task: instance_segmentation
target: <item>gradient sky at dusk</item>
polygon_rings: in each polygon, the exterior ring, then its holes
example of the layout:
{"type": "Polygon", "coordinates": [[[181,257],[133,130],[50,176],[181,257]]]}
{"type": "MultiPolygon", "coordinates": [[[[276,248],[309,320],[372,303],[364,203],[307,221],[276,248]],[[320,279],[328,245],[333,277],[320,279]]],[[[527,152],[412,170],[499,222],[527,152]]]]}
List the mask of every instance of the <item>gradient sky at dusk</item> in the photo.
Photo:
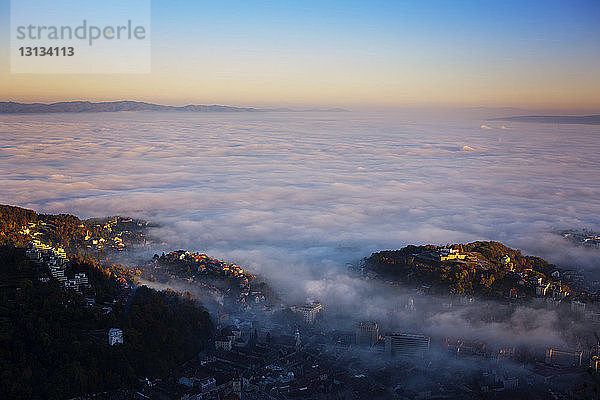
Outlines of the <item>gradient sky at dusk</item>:
{"type": "Polygon", "coordinates": [[[3,100],[24,101],[54,101],[80,99],[99,100],[131,99],[173,104],[201,103],[260,106],[336,106],[355,108],[391,108],[401,106],[511,106],[534,109],[587,112],[600,109],[600,4],[597,0],[581,1],[360,1],[281,1],[263,2],[241,1],[152,1],[152,74],[126,75],[46,75],[10,74],[9,49],[9,0],[0,0],[0,88],[3,100]]]}

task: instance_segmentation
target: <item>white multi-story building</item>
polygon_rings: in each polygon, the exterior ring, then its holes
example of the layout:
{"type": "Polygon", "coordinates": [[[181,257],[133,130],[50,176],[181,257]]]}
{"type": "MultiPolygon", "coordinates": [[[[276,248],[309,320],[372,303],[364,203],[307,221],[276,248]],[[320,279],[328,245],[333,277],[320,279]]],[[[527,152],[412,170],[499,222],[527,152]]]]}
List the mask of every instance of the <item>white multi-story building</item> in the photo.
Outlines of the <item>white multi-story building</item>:
{"type": "Polygon", "coordinates": [[[108,337],[109,345],[112,346],[123,343],[123,333],[121,329],[116,328],[112,328],[109,330],[108,337]]]}
{"type": "Polygon", "coordinates": [[[75,279],[69,279],[64,282],[64,286],[66,289],[77,290],[75,291],[79,290],[79,286],[76,281],[75,279]]]}
{"type": "Polygon", "coordinates": [[[32,261],[37,264],[41,264],[43,260],[41,251],[32,244],[30,244],[30,246],[26,251],[26,256],[32,261]]]}
{"type": "Polygon", "coordinates": [[[86,274],[82,272],[83,273],[77,273],[74,275],[75,281],[76,281],[78,285],[88,285],[89,281],[87,276],[86,274]]]}
{"type": "Polygon", "coordinates": [[[64,269],[63,269],[56,267],[50,267],[50,272],[52,276],[53,277],[61,283],[63,283],[67,281],[67,277],[66,277],[64,269]]]}
{"type": "Polygon", "coordinates": [[[45,265],[50,271],[51,276],[59,281],[59,282],[64,284],[67,279],[64,272],[65,269],[69,260],[64,249],[60,248],[56,249],[48,245],[47,245],[36,239],[29,243],[29,247],[26,251],[27,257],[38,265],[46,264],[45,265]]]}
{"type": "Polygon", "coordinates": [[[323,310],[322,305],[318,302],[312,302],[314,303],[300,305],[296,305],[292,307],[292,311],[302,314],[305,322],[309,324],[313,324],[314,323],[319,312],[323,310]]]}

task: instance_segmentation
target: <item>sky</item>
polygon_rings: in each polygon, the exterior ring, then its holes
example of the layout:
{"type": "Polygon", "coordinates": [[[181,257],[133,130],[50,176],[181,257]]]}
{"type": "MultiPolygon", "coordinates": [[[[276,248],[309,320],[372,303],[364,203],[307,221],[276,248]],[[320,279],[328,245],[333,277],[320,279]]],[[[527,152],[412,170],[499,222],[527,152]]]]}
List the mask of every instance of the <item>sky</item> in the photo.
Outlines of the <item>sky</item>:
{"type": "Polygon", "coordinates": [[[239,106],[345,107],[353,109],[393,109],[401,107],[509,107],[578,113],[599,111],[600,103],[600,3],[596,1],[390,1],[180,1],[151,1],[152,55],[151,74],[10,74],[9,45],[10,29],[9,0],[0,0],[0,100],[47,102],[78,99],[98,101],[127,99],[177,105],[194,104],[225,104],[239,106]]]}

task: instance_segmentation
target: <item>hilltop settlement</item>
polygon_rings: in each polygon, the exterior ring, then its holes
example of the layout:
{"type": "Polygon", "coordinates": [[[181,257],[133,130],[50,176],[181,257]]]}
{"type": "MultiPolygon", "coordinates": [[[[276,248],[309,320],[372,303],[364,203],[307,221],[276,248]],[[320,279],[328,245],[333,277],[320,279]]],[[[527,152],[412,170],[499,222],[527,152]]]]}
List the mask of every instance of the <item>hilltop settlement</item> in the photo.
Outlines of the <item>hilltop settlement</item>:
{"type": "Polygon", "coordinates": [[[364,319],[358,309],[344,314],[315,299],[292,304],[269,283],[269,276],[260,276],[235,263],[219,260],[201,252],[178,249],[162,249],[152,235],[154,226],[146,221],[120,216],[82,220],[69,214],[50,215],[10,206],[0,206],[0,397],[38,399],[220,399],[515,399],[579,399],[598,398],[600,353],[600,295],[595,285],[582,286],[578,275],[497,242],[416,246],[375,253],[343,272],[360,281],[385,288],[399,304],[387,319],[364,319]],[[506,339],[495,341],[420,328],[423,320],[434,314],[467,316],[473,324],[504,324],[524,309],[556,314],[555,328],[562,340],[554,346],[536,346],[506,339]]]}

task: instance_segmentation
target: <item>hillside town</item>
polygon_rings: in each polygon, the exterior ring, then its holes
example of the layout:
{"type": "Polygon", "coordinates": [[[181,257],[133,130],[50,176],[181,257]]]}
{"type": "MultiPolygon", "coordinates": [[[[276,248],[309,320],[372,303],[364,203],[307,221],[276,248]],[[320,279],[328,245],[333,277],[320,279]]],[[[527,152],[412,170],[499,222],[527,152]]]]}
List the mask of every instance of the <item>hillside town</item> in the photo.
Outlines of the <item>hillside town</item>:
{"type": "MultiPolygon", "coordinates": [[[[277,323],[272,320],[246,320],[243,315],[233,315],[221,324],[212,347],[182,367],[171,380],[153,383],[144,389],[144,394],[152,398],[161,395],[174,399],[200,398],[205,399],[279,399],[306,398],[313,399],[344,398],[363,399],[376,394],[377,398],[415,398],[422,399],[445,398],[510,398],[526,390],[535,398],[545,398],[551,392],[559,398],[586,398],[586,370],[598,375],[599,344],[581,349],[546,348],[531,352],[509,344],[505,347],[488,346],[485,342],[457,337],[434,337],[417,333],[386,331],[376,321],[357,321],[354,331],[333,329],[327,322],[327,311],[312,303],[294,307],[300,316],[295,325],[277,323]],[[315,310],[317,318],[307,317],[302,310],[315,310]],[[412,379],[417,374],[421,379],[412,379]]],[[[452,307],[477,307],[471,303],[452,307]]]]}
{"type": "MultiPolygon", "coordinates": [[[[334,316],[319,301],[311,300],[306,303],[287,306],[282,304],[259,311],[234,307],[220,314],[212,347],[182,367],[170,381],[156,382],[144,389],[147,396],[169,395],[173,399],[290,399],[367,398],[376,392],[378,398],[409,398],[422,399],[445,398],[513,398],[516,393],[528,392],[535,398],[545,398],[550,394],[559,398],[585,398],[589,395],[586,371],[590,371],[597,377],[600,358],[600,344],[597,337],[592,336],[571,347],[524,348],[514,343],[486,343],[481,340],[391,330],[378,321],[356,321],[354,331],[337,326],[328,320],[334,316]],[[410,378],[415,374],[423,378],[414,381],[410,378]]],[[[595,297],[586,294],[581,296],[560,282],[560,271],[544,279],[531,268],[521,268],[504,254],[499,262],[509,270],[517,285],[495,304],[495,315],[509,315],[525,301],[541,308],[559,309],[568,320],[588,322],[600,330],[595,297]],[[594,307],[585,307],[583,297],[594,299],[594,307]]],[[[442,247],[422,257],[435,258],[441,262],[475,262],[485,265],[486,259],[477,254],[447,247],[442,247]]],[[[439,308],[456,311],[476,310],[484,305],[472,296],[439,297],[439,308]]],[[[404,309],[409,313],[418,314],[426,292],[422,286],[417,288],[404,309]]],[[[183,259],[199,263],[206,259],[200,255],[181,251],[170,253],[164,257],[171,262],[183,259]]]]}
{"type": "Polygon", "coordinates": [[[574,244],[584,247],[596,249],[600,248],[600,232],[596,232],[591,230],[572,230],[564,230],[558,232],[561,236],[569,241],[574,244]]]}
{"type": "MultiPolygon", "coordinates": [[[[66,290],[71,290],[84,298],[88,307],[100,310],[105,314],[111,313],[113,309],[114,304],[118,302],[125,304],[126,300],[130,298],[132,292],[130,283],[122,277],[119,278],[122,285],[122,295],[109,301],[98,304],[96,302],[96,292],[85,272],[73,272],[69,260],[64,249],[60,248],[55,248],[34,238],[30,243],[25,253],[27,257],[36,267],[35,274],[37,275],[39,282],[47,284],[53,279],[66,290]]],[[[123,333],[121,329],[117,328],[110,328],[107,333],[109,346],[112,346],[123,343],[123,333]]]]}
{"type": "MultiPolygon", "coordinates": [[[[202,253],[177,250],[153,258],[147,268],[139,267],[111,266],[110,273],[123,281],[125,291],[135,284],[135,278],[146,277],[156,280],[183,281],[219,295],[222,301],[216,316],[217,330],[211,341],[211,347],[179,367],[167,380],[150,381],[135,395],[141,398],[197,399],[289,399],[298,397],[315,399],[338,398],[362,398],[376,392],[382,398],[393,398],[399,395],[422,399],[445,397],[479,398],[493,393],[496,398],[510,398],[515,391],[526,389],[531,391],[574,394],[585,392],[582,371],[590,370],[597,375],[600,358],[600,344],[573,348],[552,347],[541,349],[538,355],[507,343],[502,349],[481,341],[455,337],[432,337],[422,333],[385,331],[377,321],[356,321],[354,331],[338,329],[327,322],[327,309],[317,301],[287,306],[277,302],[266,293],[252,287],[256,277],[239,266],[212,258],[202,253]],[[485,364],[483,368],[464,366],[449,373],[446,364],[460,362],[485,364]],[[427,383],[412,382],[405,368],[429,379],[427,383]],[[394,386],[390,393],[390,382],[405,382],[394,386]]],[[[595,302],[590,308],[588,295],[579,295],[562,283],[560,270],[553,271],[548,279],[530,268],[518,268],[507,254],[499,260],[518,284],[505,295],[505,312],[526,299],[553,308],[561,307],[567,300],[572,319],[589,322],[600,329],[600,315],[595,302]]],[[[68,276],[68,260],[65,250],[44,244],[34,238],[26,252],[31,261],[42,268],[40,281],[54,279],[70,290],[85,294],[92,288],[84,272],[68,276]]],[[[416,255],[423,259],[435,259],[442,263],[476,263],[483,268],[491,267],[478,254],[449,247],[441,247],[431,252],[416,255]]],[[[440,299],[441,307],[456,309],[478,307],[477,300],[468,296],[440,299]]],[[[414,314],[419,307],[419,297],[426,294],[428,285],[421,285],[404,308],[414,314]]],[[[107,333],[109,346],[121,344],[127,337],[120,328],[111,328],[107,333]]]]}
{"type": "Polygon", "coordinates": [[[88,228],[83,239],[85,247],[92,250],[98,250],[107,249],[115,251],[123,251],[127,249],[143,248],[151,243],[146,233],[149,224],[145,221],[131,219],[133,218],[115,216],[102,219],[93,219],[86,221],[88,228]]]}
{"type": "MultiPolygon", "coordinates": [[[[133,249],[129,244],[126,229],[134,220],[116,217],[94,225],[95,234],[86,231],[83,248],[96,250],[94,268],[117,284],[119,289],[114,296],[99,302],[93,281],[88,274],[77,269],[70,258],[80,256],[48,241],[51,226],[31,223],[21,228],[20,233],[29,240],[24,254],[34,266],[39,285],[57,285],[81,297],[89,308],[105,315],[128,313],[137,288],[143,284],[161,285],[171,292],[199,298],[209,309],[215,325],[205,347],[162,377],[141,377],[137,388],[79,397],[83,399],[121,398],[190,400],[195,399],[361,399],[365,398],[416,399],[453,398],[476,399],[509,399],[526,390],[534,398],[589,398],[599,377],[600,339],[595,332],[600,331],[600,294],[576,290],[563,281],[568,272],[498,244],[484,242],[464,245],[409,247],[396,252],[375,253],[372,258],[386,267],[382,270],[365,261],[351,271],[367,282],[377,279],[408,300],[395,311],[408,321],[435,312],[474,314],[485,308],[488,322],[501,323],[523,306],[556,311],[562,326],[582,325],[568,340],[555,346],[530,347],[508,340],[491,342],[473,337],[464,337],[448,332],[432,332],[383,320],[364,320],[351,314],[340,319],[336,311],[317,299],[289,305],[260,277],[235,264],[213,258],[204,253],[177,250],[155,255],[148,262],[137,265],[110,264],[99,250],[108,248],[116,254],[133,249]],[[465,279],[482,276],[482,282],[503,283],[492,300],[464,291],[438,293],[444,280],[413,279],[400,287],[397,280],[405,275],[391,274],[387,268],[429,271],[424,277],[434,277],[447,271],[465,271],[465,279]]],[[[108,329],[88,332],[117,352],[132,339],[131,332],[116,319],[108,329]]]]}

